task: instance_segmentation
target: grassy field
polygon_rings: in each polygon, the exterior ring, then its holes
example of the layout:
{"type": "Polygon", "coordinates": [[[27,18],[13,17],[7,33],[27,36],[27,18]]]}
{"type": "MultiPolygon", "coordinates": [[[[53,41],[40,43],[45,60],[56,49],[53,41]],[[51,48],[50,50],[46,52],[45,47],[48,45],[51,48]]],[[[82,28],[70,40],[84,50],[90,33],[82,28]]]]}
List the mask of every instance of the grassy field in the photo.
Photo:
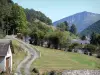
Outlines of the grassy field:
{"type": "Polygon", "coordinates": [[[14,52],[15,52],[13,55],[13,66],[12,64],[13,68],[13,72],[15,72],[16,69],[19,64],[25,57],[27,53],[25,53],[23,49],[21,47],[18,41],[14,40],[12,42],[14,48],[14,52]]]}
{"type": "Polygon", "coordinates": [[[66,70],[75,69],[100,69],[100,59],[94,58],[96,57],[89,56],[82,54],[75,53],[67,52],[62,51],[53,49],[45,48],[37,46],[33,46],[41,52],[41,57],[34,62],[31,67],[32,70],[33,66],[34,66],[39,69],[40,72],[50,71],[51,70],[55,70],[60,71],[64,70],[68,69],[66,70]]]}

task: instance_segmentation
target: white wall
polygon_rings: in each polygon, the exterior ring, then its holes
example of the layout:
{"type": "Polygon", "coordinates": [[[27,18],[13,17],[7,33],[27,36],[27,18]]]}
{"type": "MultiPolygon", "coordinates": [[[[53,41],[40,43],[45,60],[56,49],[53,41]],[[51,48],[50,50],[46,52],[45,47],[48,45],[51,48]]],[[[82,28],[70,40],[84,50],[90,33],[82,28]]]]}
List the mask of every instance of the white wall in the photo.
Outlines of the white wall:
{"type": "Polygon", "coordinates": [[[11,49],[9,44],[9,48],[6,56],[1,58],[0,59],[0,68],[2,71],[6,71],[6,58],[10,57],[9,62],[9,66],[12,72],[12,54],[11,49]]]}
{"type": "Polygon", "coordinates": [[[5,71],[6,69],[6,58],[10,57],[9,62],[9,66],[12,72],[12,54],[11,49],[9,44],[9,49],[6,56],[5,57],[5,71]]]}

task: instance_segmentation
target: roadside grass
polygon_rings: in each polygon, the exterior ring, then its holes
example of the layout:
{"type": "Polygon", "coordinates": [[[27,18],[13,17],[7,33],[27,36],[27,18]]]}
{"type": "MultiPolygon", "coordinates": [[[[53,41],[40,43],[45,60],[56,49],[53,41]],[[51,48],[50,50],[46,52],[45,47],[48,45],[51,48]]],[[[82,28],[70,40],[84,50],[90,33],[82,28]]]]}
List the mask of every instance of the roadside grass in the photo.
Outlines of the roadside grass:
{"type": "Polygon", "coordinates": [[[21,71],[22,75],[25,75],[24,70],[24,68],[21,68],[21,71]]]}
{"type": "Polygon", "coordinates": [[[16,69],[20,62],[24,59],[27,54],[21,47],[20,43],[18,41],[14,40],[12,42],[14,49],[14,53],[12,57],[13,57],[13,65],[11,66],[13,66],[12,70],[14,70],[11,72],[15,73],[16,69]]]}
{"type": "Polygon", "coordinates": [[[67,70],[72,70],[76,69],[74,70],[83,69],[100,69],[100,59],[90,56],[89,56],[82,54],[74,53],[70,52],[66,52],[58,50],[53,49],[45,48],[38,46],[32,46],[34,47],[41,52],[41,57],[34,62],[33,63],[31,67],[31,71],[33,67],[35,67],[39,69],[40,73],[45,73],[43,72],[54,70],[58,71],[67,70]]]}

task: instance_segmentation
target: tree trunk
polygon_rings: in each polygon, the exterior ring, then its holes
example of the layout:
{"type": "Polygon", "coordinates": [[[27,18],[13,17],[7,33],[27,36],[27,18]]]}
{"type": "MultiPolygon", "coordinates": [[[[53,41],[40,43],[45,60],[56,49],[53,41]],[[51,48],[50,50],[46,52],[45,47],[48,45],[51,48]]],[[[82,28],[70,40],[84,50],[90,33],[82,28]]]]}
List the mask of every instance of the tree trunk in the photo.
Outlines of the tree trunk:
{"type": "Polygon", "coordinates": [[[6,29],[6,35],[8,35],[8,29],[6,29]]]}
{"type": "Polygon", "coordinates": [[[13,36],[15,33],[14,28],[13,30],[13,36]]]}

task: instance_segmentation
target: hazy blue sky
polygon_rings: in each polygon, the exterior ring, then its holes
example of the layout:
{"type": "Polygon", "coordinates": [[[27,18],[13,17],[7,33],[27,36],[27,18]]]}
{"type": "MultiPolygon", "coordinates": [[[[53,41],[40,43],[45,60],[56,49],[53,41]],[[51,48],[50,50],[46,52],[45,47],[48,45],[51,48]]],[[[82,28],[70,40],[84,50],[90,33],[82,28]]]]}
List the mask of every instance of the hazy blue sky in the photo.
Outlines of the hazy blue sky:
{"type": "Polygon", "coordinates": [[[100,0],[12,0],[16,3],[17,3],[25,8],[30,8],[31,9],[32,8],[36,10],[38,10],[42,12],[52,19],[52,21],[55,21],[60,19],[71,15],[79,12],[85,11],[97,13],[100,13],[100,0]]]}

